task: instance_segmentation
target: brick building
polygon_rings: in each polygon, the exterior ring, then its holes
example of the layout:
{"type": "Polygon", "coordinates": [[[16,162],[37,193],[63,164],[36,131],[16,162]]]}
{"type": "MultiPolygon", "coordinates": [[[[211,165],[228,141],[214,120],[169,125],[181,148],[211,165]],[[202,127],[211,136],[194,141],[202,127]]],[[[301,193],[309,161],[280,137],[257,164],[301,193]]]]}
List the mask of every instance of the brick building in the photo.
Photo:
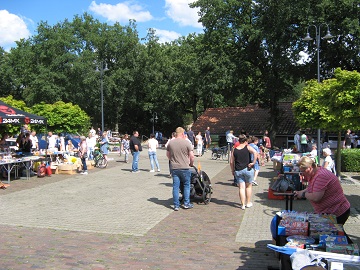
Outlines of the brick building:
{"type": "MultiPolygon", "coordinates": [[[[257,105],[249,105],[245,107],[208,108],[194,123],[191,129],[196,133],[199,131],[204,132],[208,125],[210,128],[213,144],[222,146],[226,144],[225,133],[229,130],[233,130],[235,136],[238,136],[243,129],[247,134],[259,137],[260,138],[269,125],[269,111],[265,109],[261,108],[257,105]]],[[[279,106],[282,116],[278,125],[278,129],[275,140],[272,144],[278,147],[291,147],[293,144],[294,133],[299,130],[299,126],[296,124],[292,110],[292,102],[280,102],[279,106]]],[[[308,135],[315,135],[315,132],[311,131],[308,135]]]]}

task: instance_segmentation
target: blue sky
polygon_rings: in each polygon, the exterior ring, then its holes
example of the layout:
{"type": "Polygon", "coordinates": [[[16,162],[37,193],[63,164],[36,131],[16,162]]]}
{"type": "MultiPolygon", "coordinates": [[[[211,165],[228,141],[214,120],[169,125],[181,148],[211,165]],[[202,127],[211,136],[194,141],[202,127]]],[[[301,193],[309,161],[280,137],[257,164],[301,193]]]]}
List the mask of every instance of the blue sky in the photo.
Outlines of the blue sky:
{"type": "Polygon", "coordinates": [[[154,28],[161,42],[171,41],[181,36],[185,36],[191,33],[199,33],[203,32],[203,28],[198,22],[197,10],[189,8],[187,5],[195,0],[130,0],[126,1],[104,0],[38,0],[0,0],[0,46],[7,50],[15,46],[14,41],[34,35],[36,32],[37,26],[40,21],[46,21],[50,26],[67,19],[71,22],[75,15],[81,15],[85,12],[91,14],[94,18],[106,23],[111,24],[118,22],[122,25],[127,25],[130,19],[135,19],[137,23],[137,29],[141,38],[146,36],[147,29],[154,28]]]}

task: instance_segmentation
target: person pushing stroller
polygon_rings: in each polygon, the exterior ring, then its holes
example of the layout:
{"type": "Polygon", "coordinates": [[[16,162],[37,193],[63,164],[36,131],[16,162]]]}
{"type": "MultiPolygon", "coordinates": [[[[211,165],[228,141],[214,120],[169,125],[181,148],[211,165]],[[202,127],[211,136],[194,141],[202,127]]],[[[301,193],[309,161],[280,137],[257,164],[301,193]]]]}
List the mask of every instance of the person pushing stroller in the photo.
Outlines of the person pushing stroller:
{"type": "Polygon", "coordinates": [[[179,193],[180,183],[184,183],[184,209],[190,209],[194,207],[190,202],[190,193],[191,167],[193,167],[194,159],[194,155],[191,143],[185,139],[184,128],[178,127],[175,132],[176,132],[175,138],[168,143],[167,148],[167,156],[170,162],[170,165],[172,169],[173,187],[173,191],[174,211],[178,211],[180,206],[179,193]]]}

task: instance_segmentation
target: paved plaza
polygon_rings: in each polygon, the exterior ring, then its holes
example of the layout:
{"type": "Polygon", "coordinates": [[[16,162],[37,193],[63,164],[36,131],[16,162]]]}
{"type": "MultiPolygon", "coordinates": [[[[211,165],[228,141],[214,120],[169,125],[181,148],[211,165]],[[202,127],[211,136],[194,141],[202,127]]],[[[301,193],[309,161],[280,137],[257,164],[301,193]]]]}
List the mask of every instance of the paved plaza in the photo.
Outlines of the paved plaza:
{"type": "MultiPolygon", "coordinates": [[[[238,189],[232,185],[232,177],[227,161],[211,160],[211,151],[195,159],[195,166],[199,164],[211,179],[214,191],[210,205],[196,204],[193,209],[174,212],[172,208],[172,180],[169,176],[168,165],[164,149],[157,150],[161,172],[150,173],[150,163],[145,148],[140,157],[140,173],[135,174],[131,173],[131,163],[125,164],[119,154],[111,153],[108,169],[90,169],[88,175],[54,175],[50,177],[13,180],[9,188],[0,191],[0,244],[0,270],[7,269],[129,269],[133,270],[194,269],[267,269],[267,266],[279,266],[274,254],[265,244],[271,243],[270,222],[276,212],[285,208],[285,202],[280,200],[268,200],[267,191],[271,178],[276,175],[270,162],[261,168],[258,181],[259,186],[253,188],[253,207],[241,210],[239,204],[238,189]]],[[[360,182],[356,177],[343,177],[343,188],[352,205],[351,216],[345,226],[346,231],[353,240],[360,245],[360,202],[359,198],[360,182]]],[[[294,210],[312,211],[309,201],[294,201],[294,210]]]]}

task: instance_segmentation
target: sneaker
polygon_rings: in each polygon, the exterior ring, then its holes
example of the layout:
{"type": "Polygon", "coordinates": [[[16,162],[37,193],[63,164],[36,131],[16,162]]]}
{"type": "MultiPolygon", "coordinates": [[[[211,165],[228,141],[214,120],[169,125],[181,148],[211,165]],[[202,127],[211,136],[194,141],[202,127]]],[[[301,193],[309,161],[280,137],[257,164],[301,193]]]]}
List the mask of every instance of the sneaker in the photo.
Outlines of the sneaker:
{"type": "Polygon", "coordinates": [[[150,170],[150,172],[155,172],[155,170],[150,170]]]}
{"type": "Polygon", "coordinates": [[[193,204],[187,204],[189,205],[184,205],[183,208],[185,209],[189,209],[193,208],[193,204]]]}
{"type": "Polygon", "coordinates": [[[82,172],[79,174],[86,175],[89,173],[86,171],[82,172]]]}
{"type": "Polygon", "coordinates": [[[138,170],[136,171],[130,171],[133,173],[139,173],[141,171],[138,170]]]}
{"type": "Polygon", "coordinates": [[[241,205],[241,209],[244,210],[245,210],[245,205],[241,205]]]}
{"type": "Polygon", "coordinates": [[[253,204],[251,202],[245,205],[247,206],[245,207],[249,208],[253,206],[253,204]]]}
{"type": "Polygon", "coordinates": [[[160,169],[158,169],[157,172],[160,172],[160,169]]]}
{"type": "Polygon", "coordinates": [[[174,207],[174,211],[179,211],[179,207],[174,207]]]}
{"type": "Polygon", "coordinates": [[[254,186],[258,186],[258,183],[255,181],[253,181],[252,184],[254,186]]]}

